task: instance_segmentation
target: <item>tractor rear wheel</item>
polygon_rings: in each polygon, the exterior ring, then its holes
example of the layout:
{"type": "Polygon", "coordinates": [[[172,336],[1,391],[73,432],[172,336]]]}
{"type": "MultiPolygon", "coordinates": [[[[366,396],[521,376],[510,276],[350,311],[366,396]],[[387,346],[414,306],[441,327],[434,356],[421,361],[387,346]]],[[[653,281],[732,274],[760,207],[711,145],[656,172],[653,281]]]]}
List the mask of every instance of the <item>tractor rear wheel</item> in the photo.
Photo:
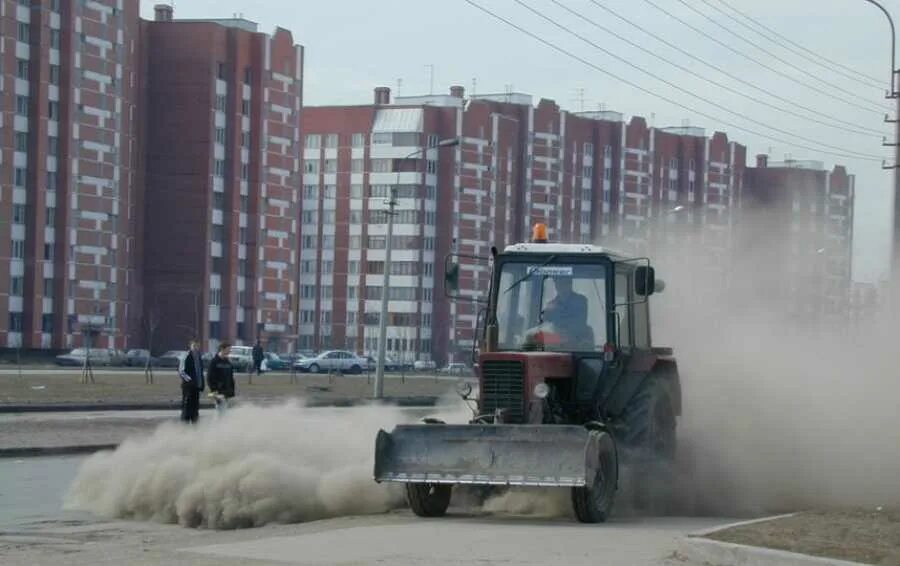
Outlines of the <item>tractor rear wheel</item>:
{"type": "Polygon", "coordinates": [[[414,483],[407,483],[406,488],[407,500],[410,507],[415,514],[420,517],[437,517],[444,516],[449,505],[453,486],[446,484],[414,483]]]}
{"type": "Polygon", "coordinates": [[[572,488],[571,497],[576,516],[579,521],[585,523],[594,523],[605,522],[611,512],[618,483],[618,464],[615,444],[610,434],[600,431],[592,431],[590,435],[596,435],[599,449],[596,474],[590,486],[572,488]]]}
{"type": "Polygon", "coordinates": [[[662,377],[649,376],[626,408],[624,419],[626,428],[623,440],[625,466],[629,471],[633,505],[638,509],[656,514],[665,513],[670,504],[669,500],[672,495],[674,461],[676,449],[676,426],[675,411],[669,386],[662,377]]]}

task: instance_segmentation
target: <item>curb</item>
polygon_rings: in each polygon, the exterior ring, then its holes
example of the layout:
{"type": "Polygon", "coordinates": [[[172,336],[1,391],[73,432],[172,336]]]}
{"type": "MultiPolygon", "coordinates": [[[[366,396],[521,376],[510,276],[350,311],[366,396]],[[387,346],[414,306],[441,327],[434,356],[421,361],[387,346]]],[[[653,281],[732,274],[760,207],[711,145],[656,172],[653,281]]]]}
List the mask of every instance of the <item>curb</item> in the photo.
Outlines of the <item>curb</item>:
{"type": "Polygon", "coordinates": [[[701,564],[720,566],[728,565],[743,566],[861,566],[862,563],[809,555],[774,549],[723,542],[705,538],[709,534],[728,529],[797,515],[799,513],[790,513],[724,525],[693,533],[680,540],[678,550],[679,557],[701,564]]]}
{"type": "Polygon", "coordinates": [[[10,458],[33,457],[88,454],[104,450],[111,450],[116,448],[119,444],[93,444],[89,445],[60,446],[40,447],[0,448],[0,458],[10,458]]]}
{"type": "MultiPolygon", "coordinates": [[[[56,412],[89,412],[112,411],[178,411],[181,407],[180,402],[160,402],[156,403],[108,403],[72,404],[34,404],[0,405],[0,414],[56,412]]],[[[419,396],[417,397],[394,397],[378,400],[367,398],[339,399],[309,399],[304,406],[315,408],[336,407],[352,407],[375,402],[402,407],[432,407],[436,405],[438,400],[438,396],[419,396]]],[[[200,409],[211,409],[215,406],[202,399],[200,405],[200,409]]],[[[266,402],[261,404],[271,404],[266,402]]]]}

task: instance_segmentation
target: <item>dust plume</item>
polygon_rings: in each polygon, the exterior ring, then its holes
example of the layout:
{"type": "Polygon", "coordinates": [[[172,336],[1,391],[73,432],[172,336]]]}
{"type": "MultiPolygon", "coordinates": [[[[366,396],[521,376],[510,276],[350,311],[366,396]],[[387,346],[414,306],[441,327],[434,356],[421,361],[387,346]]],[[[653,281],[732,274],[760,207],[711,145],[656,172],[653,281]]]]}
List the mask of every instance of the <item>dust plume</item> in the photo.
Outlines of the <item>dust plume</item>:
{"type": "MultiPolygon", "coordinates": [[[[666,280],[666,290],[654,299],[654,344],[673,346],[679,364],[685,410],[679,424],[679,474],[673,488],[676,493],[676,512],[737,515],[829,507],[894,505],[900,503],[900,377],[895,359],[897,324],[887,315],[851,326],[845,317],[810,324],[808,318],[788,315],[824,281],[811,263],[785,267],[771,259],[785,244],[769,242],[761,246],[738,246],[730,264],[732,282],[724,294],[702,291],[708,274],[670,250],[656,250],[658,274],[666,280]],[[793,296],[772,291],[797,285],[793,296]]],[[[752,214],[745,215],[744,224],[758,222],[752,214]]]]}
{"type": "MultiPolygon", "coordinates": [[[[309,409],[296,402],[273,407],[244,406],[230,410],[222,418],[204,417],[196,428],[168,422],[146,437],[126,440],[114,451],[95,454],[84,463],[67,496],[66,506],[107,517],[143,519],[194,527],[235,528],[258,526],[271,522],[290,523],[351,514],[379,513],[403,505],[403,490],[396,485],[375,483],[372,479],[375,434],[380,427],[389,430],[397,423],[415,421],[409,414],[386,406],[366,406],[351,410],[309,409]]],[[[449,422],[465,421],[461,409],[445,406],[434,411],[449,422]]]]}

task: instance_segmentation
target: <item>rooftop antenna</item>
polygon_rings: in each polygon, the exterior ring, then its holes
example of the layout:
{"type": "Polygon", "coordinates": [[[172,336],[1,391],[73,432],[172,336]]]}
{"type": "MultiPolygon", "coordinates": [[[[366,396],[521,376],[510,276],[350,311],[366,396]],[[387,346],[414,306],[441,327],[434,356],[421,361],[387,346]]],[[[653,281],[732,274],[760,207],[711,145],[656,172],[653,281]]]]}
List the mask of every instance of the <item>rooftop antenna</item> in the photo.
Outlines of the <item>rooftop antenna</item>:
{"type": "Polygon", "coordinates": [[[428,64],[424,66],[429,72],[429,95],[434,95],[434,64],[428,64]]]}
{"type": "Polygon", "coordinates": [[[685,118],[683,119],[682,120],[682,127],[686,128],[690,127],[690,120],[689,118],[685,118]]]}
{"type": "Polygon", "coordinates": [[[402,78],[397,78],[396,81],[397,85],[396,94],[395,96],[399,97],[401,92],[401,89],[403,82],[402,78]]]}
{"type": "Polygon", "coordinates": [[[597,103],[598,111],[603,112],[607,111],[606,110],[606,103],[601,101],[597,103]]]}
{"type": "Polygon", "coordinates": [[[651,112],[650,125],[651,128],[654,127],[655,123],[655,112],[651,112]]]}
{"type": "Polygon", "coordinates": [[[511,102],[513,90],[513,84],[509,83],[504,85],[506,97],[506,101],[507,103],[511,102]]]}
{"type": "Polygon", "coordinates": [[[474,97],[476,93],[477,83],[477,78],[472,77],[472,89],[471,96],[474,97]]]}
{"type": "Polygon", "coordinates": [[[582,87],[575,89],[576,99],[579,105],[580,112],[584,112],[585,93],[585,89],[582,87]]]}

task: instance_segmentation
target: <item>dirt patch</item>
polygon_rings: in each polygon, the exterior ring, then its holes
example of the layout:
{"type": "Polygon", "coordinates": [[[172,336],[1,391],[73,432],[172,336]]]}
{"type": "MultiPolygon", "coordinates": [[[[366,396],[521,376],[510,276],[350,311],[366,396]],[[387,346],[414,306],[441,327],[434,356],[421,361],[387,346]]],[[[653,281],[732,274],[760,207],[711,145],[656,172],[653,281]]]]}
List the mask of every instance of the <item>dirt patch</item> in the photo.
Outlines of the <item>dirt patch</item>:
{"type": "Polygon", "coordinates": [[[900,507],[894,509],[811,512],[732,528],[714,533],[707,537],[715,540],[738,544],[776,549],[805,554],[884,566],[900,566],[900,507]]]}

